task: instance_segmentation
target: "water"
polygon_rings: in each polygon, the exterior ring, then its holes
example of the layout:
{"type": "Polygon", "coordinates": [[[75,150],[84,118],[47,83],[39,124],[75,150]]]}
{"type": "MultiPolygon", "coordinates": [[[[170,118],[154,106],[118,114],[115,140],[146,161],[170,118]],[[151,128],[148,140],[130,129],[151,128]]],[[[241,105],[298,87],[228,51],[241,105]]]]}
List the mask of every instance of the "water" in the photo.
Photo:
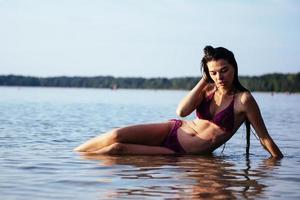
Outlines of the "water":
{"type": "MultiPolygon", "coordinates": [[[[241,128],[227,144],[223,153],[218,148],[212,156],[111,156],[83,157],[71,151],[73,148],[89,138],[104,132],[112,128],[130,124],[164,121],[176,117],[175,108],[180,99],[185,95],[187,91],[137,90],[119,90],[46,88],[0,87],[0,192],[1,200],[20,199],[123,199],[199,199],[203,198],[218,199],[300,199],[300,171],[300,135],[299,127],[300,109],[299,105],[300,95],[296,94],[289,95],[285,94],[253,93],[260,107],[266,124],[271,135],[281,149],[285,156],[281,161],[269,159],[269,154],[262,148],[257,140],[252,135],[251,154],[248,160],[245,156],[245,127],[241,128]]],[[[193,119],[194,115],[187,118],[193,119]]]]}

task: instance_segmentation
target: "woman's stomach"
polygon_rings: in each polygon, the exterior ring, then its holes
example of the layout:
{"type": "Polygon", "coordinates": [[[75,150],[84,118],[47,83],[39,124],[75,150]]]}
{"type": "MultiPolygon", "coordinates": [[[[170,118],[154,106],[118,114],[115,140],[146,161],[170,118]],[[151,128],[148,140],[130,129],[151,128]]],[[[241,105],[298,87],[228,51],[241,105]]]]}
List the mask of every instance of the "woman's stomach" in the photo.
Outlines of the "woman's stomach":
{"type": "Polygon", "coordinates": [[[192,121],[183,121],[182,125],[178,130],[178,140],[187,153],[207,153],[211,152],[218,147],[224,143],[231,137],[230,135],[225,133],[220,127],[211,122],[207,120],[197,119],[196,119],[192,121]]]}

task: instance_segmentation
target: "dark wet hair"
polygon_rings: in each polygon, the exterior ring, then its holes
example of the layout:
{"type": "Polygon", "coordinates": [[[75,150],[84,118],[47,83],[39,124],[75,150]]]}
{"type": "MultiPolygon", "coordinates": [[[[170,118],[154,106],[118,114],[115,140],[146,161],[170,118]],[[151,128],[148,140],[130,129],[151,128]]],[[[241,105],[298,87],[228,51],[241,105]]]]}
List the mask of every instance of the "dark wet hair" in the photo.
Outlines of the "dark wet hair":
{"type": "MultiPolygon", "coordinates": [[[[207,46],[202,50],[204,51],[204,55],[201,61],[201,69],[203,74],[207,77],[207,81],[211,83],[213,83],[213,81],[211,77],[210,76],[207,64],[210,61],[215,61],[221,59],[222,59],[226,60],[229,64],[233,66],[235,73],[234,75],[233,86],[236,92],[245,92],[245,91],[249,92],[249,90],[244,87],[240,82],[238,76],[238,66],[233,53],[227,49],[223,47],[219,47],[215,48],[211,46],[207,46]]],[[[251,131],[250,127],[250,123],[248,119],[245,120],[246,132],[246,142],[247,140],[246,149],[246,155],[249,156],[250,140],[250,131],[251,131]]]]}

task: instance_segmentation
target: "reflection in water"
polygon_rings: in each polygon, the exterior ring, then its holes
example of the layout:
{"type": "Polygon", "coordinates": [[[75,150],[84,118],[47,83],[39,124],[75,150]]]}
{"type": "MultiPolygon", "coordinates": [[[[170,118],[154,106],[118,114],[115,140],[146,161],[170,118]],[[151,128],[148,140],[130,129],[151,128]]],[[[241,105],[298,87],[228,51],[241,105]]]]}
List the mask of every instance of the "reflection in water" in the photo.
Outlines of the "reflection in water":
{"type": "Polygon", "coordinates": [[[270,159],[264,160],[262,164],[254,170],[251,167],[249,158],[246,158],[244,169],[221,157],[209,156],[182,156],[178,157],[172,156],[95,156],[84,157],[84,159],[98,160],[101,167],[114,166],[112,173],[118,183],[112,184],[111,191],[101,191],[102,198],[104,192],[105,198],[128,198],[128,199],[145,197],[199,199],[205,198],[214,199],[218,199],[255,198],[264,196],[264,191],[267,186],[260,183],[260,179],[268,177],[268,171],[280,163],[274,159],[270,159]]]}

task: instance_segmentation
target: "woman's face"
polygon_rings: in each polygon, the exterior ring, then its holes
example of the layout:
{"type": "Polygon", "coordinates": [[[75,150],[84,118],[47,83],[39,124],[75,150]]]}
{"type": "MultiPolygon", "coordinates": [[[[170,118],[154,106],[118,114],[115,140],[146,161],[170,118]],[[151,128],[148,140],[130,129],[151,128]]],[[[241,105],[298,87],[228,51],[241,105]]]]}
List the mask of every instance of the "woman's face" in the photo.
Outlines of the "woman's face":
{"type": "Polygon", "coordinates": [[[209,73],[210,76],[218,88],[230,89],[232,87],[232,83],[233,83],[235,71],[232,65],[230,65],[227,61],[223,59],[218,59],[220,60],[213,60],[208,62],[207,65],[209,73]]]}

